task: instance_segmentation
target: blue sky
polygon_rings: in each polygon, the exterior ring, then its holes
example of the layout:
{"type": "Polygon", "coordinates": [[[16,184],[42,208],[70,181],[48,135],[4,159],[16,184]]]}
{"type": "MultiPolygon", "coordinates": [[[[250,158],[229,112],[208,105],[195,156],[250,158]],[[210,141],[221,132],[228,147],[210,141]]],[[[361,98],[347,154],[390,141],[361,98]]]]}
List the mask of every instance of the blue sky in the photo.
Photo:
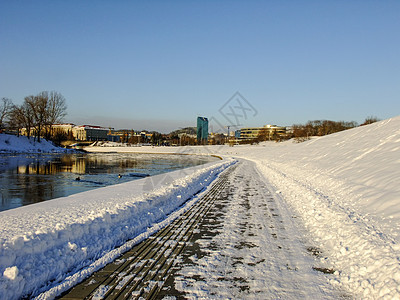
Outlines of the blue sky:
{"type": "Polygon", "coordinates": [[[179,127],[196,126],[196,116],[213,118],[223,125],[229,125],[220,109],[238,91],[255,110],[239,121],[244,126],[260,126],[266,124],[289,125],[317,119],[341,120],[362,122],[366,117],[372,115],[384,119],[400,114],[400,1],[166,1],[39,1],[0,1],[0,97],[9,97],[16,103],[22,103],[24,97],[45,90],[59,91],[67,100],[68,114],[64,121],[122,128],[147,129],[168,132],[179,127]]]}

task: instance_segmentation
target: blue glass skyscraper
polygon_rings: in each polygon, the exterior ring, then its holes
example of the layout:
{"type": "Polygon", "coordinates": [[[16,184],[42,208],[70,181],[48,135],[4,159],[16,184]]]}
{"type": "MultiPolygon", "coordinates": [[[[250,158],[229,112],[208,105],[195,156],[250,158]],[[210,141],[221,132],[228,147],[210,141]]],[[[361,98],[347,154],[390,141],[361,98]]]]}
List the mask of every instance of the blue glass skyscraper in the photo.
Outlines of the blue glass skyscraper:
{"type": "Polygon", "coordinates": [[[198,117],[197,120],[197,143],[200,144],[206,144],[208,139],[208,119],[204,117],[198,117]]]}

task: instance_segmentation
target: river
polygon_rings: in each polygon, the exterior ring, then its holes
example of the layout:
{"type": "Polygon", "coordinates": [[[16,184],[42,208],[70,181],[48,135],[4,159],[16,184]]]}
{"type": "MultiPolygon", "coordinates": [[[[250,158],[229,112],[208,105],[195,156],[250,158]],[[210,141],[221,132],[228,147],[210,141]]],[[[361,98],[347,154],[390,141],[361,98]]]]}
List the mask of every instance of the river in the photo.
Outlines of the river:
{"type": "Polygon", "coordinates": [[[122,153],[83,154],[43,154],[39,155],[25,154],[12,155],[8,154],[0,154],[0,190],[1,194],[0,211],[11,209],[26,205],[57,198],[97,188],[142,178],[149,175],[154,175],[188,167],[203,164],[214,160],[217,158],[205,156],[122,153]]]}

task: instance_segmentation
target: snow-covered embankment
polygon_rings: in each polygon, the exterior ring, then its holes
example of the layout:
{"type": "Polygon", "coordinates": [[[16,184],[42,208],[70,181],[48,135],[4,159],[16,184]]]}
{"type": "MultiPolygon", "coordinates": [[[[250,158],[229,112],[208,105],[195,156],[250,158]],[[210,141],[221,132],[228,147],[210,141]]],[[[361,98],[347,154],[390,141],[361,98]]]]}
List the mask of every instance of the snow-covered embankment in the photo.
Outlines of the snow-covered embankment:
{"type": "Polygon", "coordinates": [[[53,143],[43,139],[38,143],[33,137],[29,138],[25,136],[20,136],[18,137],[13,135],[5,134],[0,134],[0,154],[3,153],[58,153],[71,152],[75,150],[67,149],[55,146],[53,143]]]}
{"type": "Polygon", "coordinates": [[[257,149],[247,156],[256,162],[258,167],[267,179],[272,183],[294,212],[302,221],[309,232],[316,246],[322,251],[321,260],[327,267],[335,270],[335,274],[329,277],[332,284],[350,292],[357,298],[370,299],[392,299],[400,297],[400,186],[398,180],[400,176],[400,116],[373,124],[319,138],[300,144],[287,144],[265,147],[265,150],[257,149]]]}
{"type": "MultiPolygon", "coordinates": [[[[69,196],[11,210],[0,213],[0,299],[17,299],[24,295],[30,294],[34,295],[53,286],[108,253],[114,248],[142,233],[154,223],[164,219],[195,194],[206,187],[225,169],[235,161],[224,160],[142,179],[69,196]]],[[[103,266],[97,263],[97,268],[103,266]]],[[[63,289],[69,288],[64,285],[63,289]]]]}

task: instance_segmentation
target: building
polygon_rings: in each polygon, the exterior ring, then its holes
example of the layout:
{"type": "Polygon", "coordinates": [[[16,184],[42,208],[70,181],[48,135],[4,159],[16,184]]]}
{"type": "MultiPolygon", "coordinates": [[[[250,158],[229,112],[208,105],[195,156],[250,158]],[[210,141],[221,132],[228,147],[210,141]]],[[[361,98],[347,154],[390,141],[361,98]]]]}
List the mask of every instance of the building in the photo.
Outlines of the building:
{"type": "MultiPolygon", "coordinates": [[[[53,134],[60,133],[64,133],[68,136],[72,136],[73,134],[73,129],[76,125],[72,123],[64,123],[62,124],[54,124],[50,127],[47,125],[42,127],[40,137],[44,137],[46,132],[55,135],[53,134]]],[[[20,134],[26,136],[28,135],[27,129],[25,128],[21,128],[20,130],[20,134]]],[[[30,130],[29,135],[32,136],[36,134],[36,129],[37,128],[33,127],[30,130]]]]}
{"type": "Polygon", "coordinates": [[[83,125],[81,126],[75,126],[73,129],[73,134],[75,139],[79,141],[105,141],[109,138],[107,137],[109,129],[103,127],[97,126],[87,125],[83,125]]]}
{"type": "Polygon", "coordinates": [[[52,126],[53,130],[60,130],[66,133],[71,132],[72,132],[74,127],[75,127],[75,124],[71,123],[66,123],[62,124],[53,124],[52,126]]]}
{"type": "Polygon", "coordinates": [[[251,127],[249,128],[242,128],[240,131],[240,139],[254,139],[258,137],[260,133],[263,128],[264,127],[251,127]]]}
{"type": "Polygon", "coordinates": [[[235,138],[236,139],[240,139],[241,131],[242,130],[235,130],[235,136],[234,134],[235,138]]]}
{"type": "Polygon", "coordinates": [[[266,139],[264,140],[269,140],[274,139],[277,137],[286,135],[286,127],[282,127],[274,125],[266,125],[262,127],[258,127],[242,128],[240,131],[240,139],[243,140],[248,140],[260,138],[260,137],[266,139]]]}
{"type": "MultiPolygon", "coordinates": [[[[105,128],[100,126],[88,125],[77,126],[71,123],[65,123],[63,124],[55,124],[51,125],[51,132],[53,135],[59,133],[65,133],[69,140],[85,141],[105,141],[109,140],[108,135],[111,129],[105,128]]],[[[27,131],[25,128],[21,128],[21,135],[27,135],[27,131]]],[[[30,135],[33,135],[35,132],[35,128],[31,128],[30,135]]],[[[44,136],[43,133],[46,128],[43,129],[41,136],[44,136]]]]}
{"type": "Polygon", "coordinates": [[[204,117],[198,117],[197,120],[197,143],[200,144],[207,144],[208,138],[208,119],[204,117]]]}
{"type": "Polygon", "coordinates": [[[121,142],[121,137],[119,135],[112,133],[109,132],[107,136],[107,140],[111,142],[119,142],[117,143],[121,142]]]}

